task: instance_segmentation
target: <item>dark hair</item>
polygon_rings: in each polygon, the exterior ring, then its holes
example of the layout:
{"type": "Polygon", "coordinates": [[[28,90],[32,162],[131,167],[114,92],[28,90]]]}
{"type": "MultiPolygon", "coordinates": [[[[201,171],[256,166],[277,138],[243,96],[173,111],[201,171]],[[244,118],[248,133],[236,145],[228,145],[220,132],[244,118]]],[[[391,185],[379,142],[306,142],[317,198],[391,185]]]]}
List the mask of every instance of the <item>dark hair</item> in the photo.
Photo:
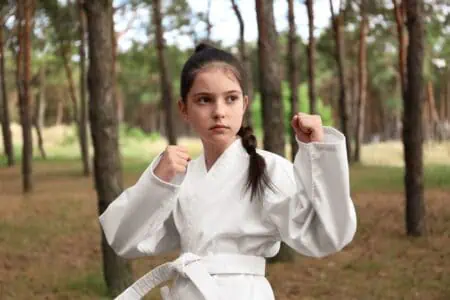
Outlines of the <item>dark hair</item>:
{"type": "MultiPolygon", "coordinates": [[[[224,64],[224,67],[229,68],[236,77],[242,90],[244,95],[247,95],[247,89],[245,77],[245,72],[241,64],[232,54],[204,43],[200,43],[195,49],[195,53],[190,57],[183,67],[181,75],[180,93],[182,101],[186,103],[188,94],[199,71],[205,67],[215,63],[224,64]]],[[[261,197],[266,187],[274,191],[273,186],[267,173],[265,160],[256,150],[257,142],[256,138],[253,134],[252,128],[248,126],[246,127],[241,126],[237,134],[241,137],[242,145],[246,150],[250,157],[248,176],[246,186],[246,190],[251,189],[251,201],[255,197],[261,197]]]]}

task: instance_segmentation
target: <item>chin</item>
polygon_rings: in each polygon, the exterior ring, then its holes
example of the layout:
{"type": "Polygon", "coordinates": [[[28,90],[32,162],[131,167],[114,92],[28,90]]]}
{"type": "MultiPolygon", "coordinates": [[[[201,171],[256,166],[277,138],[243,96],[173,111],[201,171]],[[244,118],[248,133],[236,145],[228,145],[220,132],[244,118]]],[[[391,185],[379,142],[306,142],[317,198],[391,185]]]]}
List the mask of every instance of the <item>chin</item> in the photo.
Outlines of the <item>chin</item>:
{"type": "Polygon", "coordinates": [[[229,134],[231,133],[225,134],[209,134],[206,138],[202,139],[211,144],[221,145],[225,145],[229,143],[235,139],[236,135],[234,134],[229,134]]]}

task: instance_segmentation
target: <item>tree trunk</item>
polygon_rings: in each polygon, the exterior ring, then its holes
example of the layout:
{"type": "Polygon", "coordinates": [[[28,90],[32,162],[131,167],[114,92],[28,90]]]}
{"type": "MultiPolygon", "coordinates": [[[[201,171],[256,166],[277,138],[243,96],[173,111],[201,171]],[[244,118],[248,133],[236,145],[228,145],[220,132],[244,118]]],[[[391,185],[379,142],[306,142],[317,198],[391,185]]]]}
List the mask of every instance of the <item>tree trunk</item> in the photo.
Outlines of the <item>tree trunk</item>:
{"type": "Polygon", "coordinates": [[[439,118],[441,121],[441,122],[445,121],[445,87],[446,89],[445,84],[445,73],[444,71],[441,77],[440,75],[439,81],[440,79],[440,83],[439,102],[439,118]]]}
{"type": "MultiPolygon", "coordinates": [[[[102,214],[111,202],[119,196],[122,191],[122,175],[118,139],[118,123],[114,99],[113,49],[112,16],[112,0],[91,0],[84,3],[87,19],[89,65],[88,76],[88,83],[91,133],[94,149],[94,175],[98,201],[98,214],[102,214]]],[[[116,296],[132,283],[131,265],[125,259],[118,257],[108,244],[102,231],[101,247],[103,256],[103,268],[106,284],[111,295],[116,296]]]]}
{"type": "Polygon", "coordinates": [[[38,141],[38,147],[42,157],[44,160],[47,158],[45,150],[43,144],[43,139],[42,135],[41,128],[43,128],[43,120],[45,109],[45,67],[41,67],[39,71],[39,93],[37,93],[35,100],[35,109],[33,121],[33,124],[36,130],[38,141]]]}
{"type": "Polygon", "coordinates": [[[86,17],[82,5],[83,0],[78,0],[79,20],[80,25],[79,30],[80,39],[79,54],[80,59],[79,64],[80,68],[79,72],[80,72],[79,78],[80,84],[80,111],[79,134],[81,146],[81,152],[83,167],[83,176],[90,176],[89,153],[88,130],[88,122],[87,117],[88,115],[86,97],[86,56],[85,51],[86,47],[85,43],[86,35],[86,17]]]}
{"type": "Polygon", "coordinates": [[[57,107],[55,122],[55,126],[57,126],[61,125],[63,120],[64,114],[64,103],[62,98],[58,100],[57,107]]]}
{"type": "Polygon", "coordinates": [[[408,0],[406,5],[407,17],[407,26],[409,34],[409,40],[407,58],[407,68],[406,95],[404,98],[404,118],[403,135],[405,166],[406,215],[406,227],[408,235],[417,236],[424,234],[425,230],[425,215],[424,198],[423,175],[423,138],[422,115],[423,103],[422,99],[423,85],[424,31],[422,10],[423,12],[423,2],[420,0],[408,0]]]}
{"type": "Polygon", "coordinates": [[[308,56],[308,82],[309,104],[310,114],[316,114],[317,109],[316,108],[315,83],[315,48],[314,25],[314,19],[313,0],[305,0],[306,5],[308,14],[309,34],[309,43],[307,48],[308,56]]]}
{"type": "Polygon", "coordinates": [[[350,134],[348,126],[349,126],[348,117],[348,104],[346,92],[347,91],[346,84],[345,65],[344,56],[345,52],[344,39],[344,19],[343,11],[340,11],[339,15],[335,16],[333,7],[332,0],[330,0],[330,7],[333,27],[335,35],[335,42],[336,46],[335,57],[338,69],[340,87],[339,100],[339,113],[341,129],[342,132],[346,138],[347,158],[350,162],[351,153],[350,134]]]}
{"type": "Polygon", "coordinates": [[[160,73],[160,78],[162,89],[162,97],[163,105],[166,116],[165,120],[166,130],[166,135],[169,145],[177,145],[177,140],[174,123],[173,105],[173,101],[172,88],[171,81],[168,74],[168,70],[167,63],[165,55],[165,43],[163,35],[162,21],[161,12],[161,0],[153,0],[152,4],[153,14],[153,18],[156,31],[156,35],[157,49],[160,73]]]}
{"type": "Polygon", "coordinates": [[[359,88],[356,119],[354,162],[360,162],[361,160],[360,150],[362,142],[364,135],[365,115],[366,101],[367,77],[367,50],[366,39],[368,31],[368,21],[366,9],[367,4],[367,0],[362,0],[360,8],[361,12],[360,36],[359,55],[359,70],[358,74],[359,80],[359,88]]]}
{"type": "Polygon", "coordinates": [[[431,81],[428,81],[427,86],[427,98],[429,117],[428,128],[429,126],[430,137],[433,139],[441,139],[441,135],[439,131],[439,116],[436,107],[434,94],[433,85],[431,81]]]}
{"type": "Polygon", "coordinates": [[[36,132],[38,140],[38,147],[42,158],[46,161],[47,157],[44,147],[43,138],[42,134],[41,127],[38,120],[38,116],[41,104],[41,98],[39,94],[37,94],[35,100],[35,115],[33,124],[36,130],[36,132]]]}
{"type": "MultiPolygon", "coordinates": [[[[114,105],[117,117],[119,124],[122,122],[124,113],[123,110],[124,106],[123,103],[119,103],[119,101],[123,100],[119,97],[117,97],[116,71],[118,62],[117,61],[117,51],[118,39],[129,29],[125,29],[124,32],[118,33],[116,33],[114,23],[114,9],[111,15],[111,26],[112,42],[113,64],[112,68],[113,80],[113,91],[114,95],[113,97],[114,101],[114,105]]],[[[131,26],[130,24],[127,26],[131,26]]]]}
{"type": "Polygon", "coordinates": [[[444,100],[445,104],[444,115],[444,121],[445,119],[448,123],[450,120],[450,67],[447,66],[447,69],[445,77],[445,84],[444,82],[445,89],[445,93],[444,100]]]}
{"type": "Polygon", "coordinates": [[[30,73],[31,55],[31,28],[32,0],[26,0],[17,2],[18,37],[19,49],[17,53],[17,86],[19,98],[20,116],[22,127],[23,144],[22,151],[22,168],[23,190],[26,193],[32,191],[32,139],[31,130],[30,107],[30,96],[29,91],[31,75],[30,73]]]}
{"type": "Polygon", "coordinates": [[[46,99],[46,71],[45,67],[41,67],[39,71],[39,95],[38,93],[39,102],[38,109],[36,109],[36,116],[37,120],[36,121],[40,129],[45,127],[45,113],[47,104],[46,99]]]}
{"type": "MultiPolygon", "coordinates": [[[[285,157],[285,147],[283,109],[281,94],[281,84],[278,53],[279,49],[273,13],[273,1],[262,1],[256,0],[256,7],[258,30],[258,55],[260,70],[260,86],[262,106],[262,115],[264,134],[264,148],[269,151],[285,157]]],[[[271,261],[293,261],[293,251],[283,243],[282,247],[276,258],[271,261]]]]}
{"type": "Polygon", "coordinates": [[[448,66],[447,65],[447,70],[445,78],[445,95],[444,99],[445,103],[445,117],[444,117],[446,121],[450,122],[450,67],[448,66]]]}
{"type": "Polygon", "coordinates": [[[89,164],[87,163],[89,158],[88,159],[87,145],[83,145],[83,140],[81,136],[81,127],[80,116],[78,108],[78,101],[76,95],[74,82],[73,78],[72,71],[68,57],[68,49],[61,45],[61,53],[66,73],[67,78],[69,85],[69,93],[73,106],[73,121],[75,122],[77,130],[77,134],[80,148],[80,152],[82,157],[83,169],[83,174],[85,175],[89,174],[89,164]]]}
{"type": "Polygon", "coordinates": [[[404,1],[397,2],[398,0],[393,0],[395,18],[399,43],[399,49],[398,53],[399,61],[399,73],[401,85],[402,97],[405,97],[406,81],[406,55],[407,35],[405,35],[405,12],[404,1]]]}
{"type": "Polygon", "coordinates": [[[1,100],[0,102],[1,108],[0,112],[1,116],[3,141],[5,154],[7,157],[7,162],[8,166],[13,166],[15,163],[13,145],[12,138],[12,134],[10,128],[10,122],[9,105],[7,95],[6,87],[5,70],[4,47],[4,41],[3,36],[4,28],[4,23],[3,14],[0,14],[0,26],[1,24],[0,33],[0,73],[1,87],[0,85],[1,93],[1,100]]]}
{"type": "MultiPolygon", "coordinates": [[[[299,100],[298,95],[298,87],[299,83],[298,74],[298,60],[296,59],[297,47],[297,40],[295,19],[294,10],[294,5],[293,0],[288,0],[288,21],[289,25],[288,46],[287,64],[288,68],[288,73],[290,92],[290,109],[291,113],[289,117],[292,118],[294,114],[298,113],[298,104],[299,100]]],[[[291,159],[294,160],[298,150],[298,145],[295,137],[295,133],[290,126],[291,159]]]]}
{"type": "Polygon", "coordinates": [[[235,0],[231,0],[233,9],[235,13],[239,23],[240,27],[239,49],[240,53],[241,61],[245,69],[246,75],[247,90],[247,94],[249,101],[248,107],[245,114],[244,119],[244,124],[247,126],[252,126],[251,106],[253,99],[253,84],[251,63],[248,58],[248,55],[246,49],[244,36],[245,28],[243,19],[241,13],[237,4],[235,0]]]}

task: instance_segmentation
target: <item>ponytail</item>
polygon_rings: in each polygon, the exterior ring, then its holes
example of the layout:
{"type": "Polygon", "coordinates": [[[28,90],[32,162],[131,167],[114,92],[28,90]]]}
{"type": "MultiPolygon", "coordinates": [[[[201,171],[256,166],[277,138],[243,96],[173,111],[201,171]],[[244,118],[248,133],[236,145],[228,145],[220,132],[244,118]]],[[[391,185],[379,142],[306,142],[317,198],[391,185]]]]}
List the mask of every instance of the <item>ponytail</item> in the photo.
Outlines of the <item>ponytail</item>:
{"type": "Polygon", "coordinates": [[[251,189],[251,201],[256,197],[261,197],[263,194],[266,187],[274,191],[274,187],[268,176],[266,168],[266,164],[265,160],[261,155],[257,153],[256,149],[257,143],[256,137],[253,135],[253,131],[251,127],[247,126],[248,127],[241,127],[237,134],[241,137],[242,145],[246,150],[250,157],[248,177],[246,185],[246,190],[251,189]]]}

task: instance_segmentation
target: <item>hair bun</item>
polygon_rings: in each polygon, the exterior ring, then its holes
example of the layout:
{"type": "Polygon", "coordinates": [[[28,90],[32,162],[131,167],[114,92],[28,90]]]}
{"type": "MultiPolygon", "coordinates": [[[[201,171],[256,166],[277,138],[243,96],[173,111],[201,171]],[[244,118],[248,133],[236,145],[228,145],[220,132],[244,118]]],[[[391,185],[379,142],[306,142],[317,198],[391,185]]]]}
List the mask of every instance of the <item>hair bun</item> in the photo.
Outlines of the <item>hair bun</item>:
{"type": "Polygon", "coordinates": [[[204,50],[210,49],[214,49],[214,47],[213,47],[207,43],[206,42],[202,42],[198,44],[195,48],[195,53],[197,53],[204,50]]]}

